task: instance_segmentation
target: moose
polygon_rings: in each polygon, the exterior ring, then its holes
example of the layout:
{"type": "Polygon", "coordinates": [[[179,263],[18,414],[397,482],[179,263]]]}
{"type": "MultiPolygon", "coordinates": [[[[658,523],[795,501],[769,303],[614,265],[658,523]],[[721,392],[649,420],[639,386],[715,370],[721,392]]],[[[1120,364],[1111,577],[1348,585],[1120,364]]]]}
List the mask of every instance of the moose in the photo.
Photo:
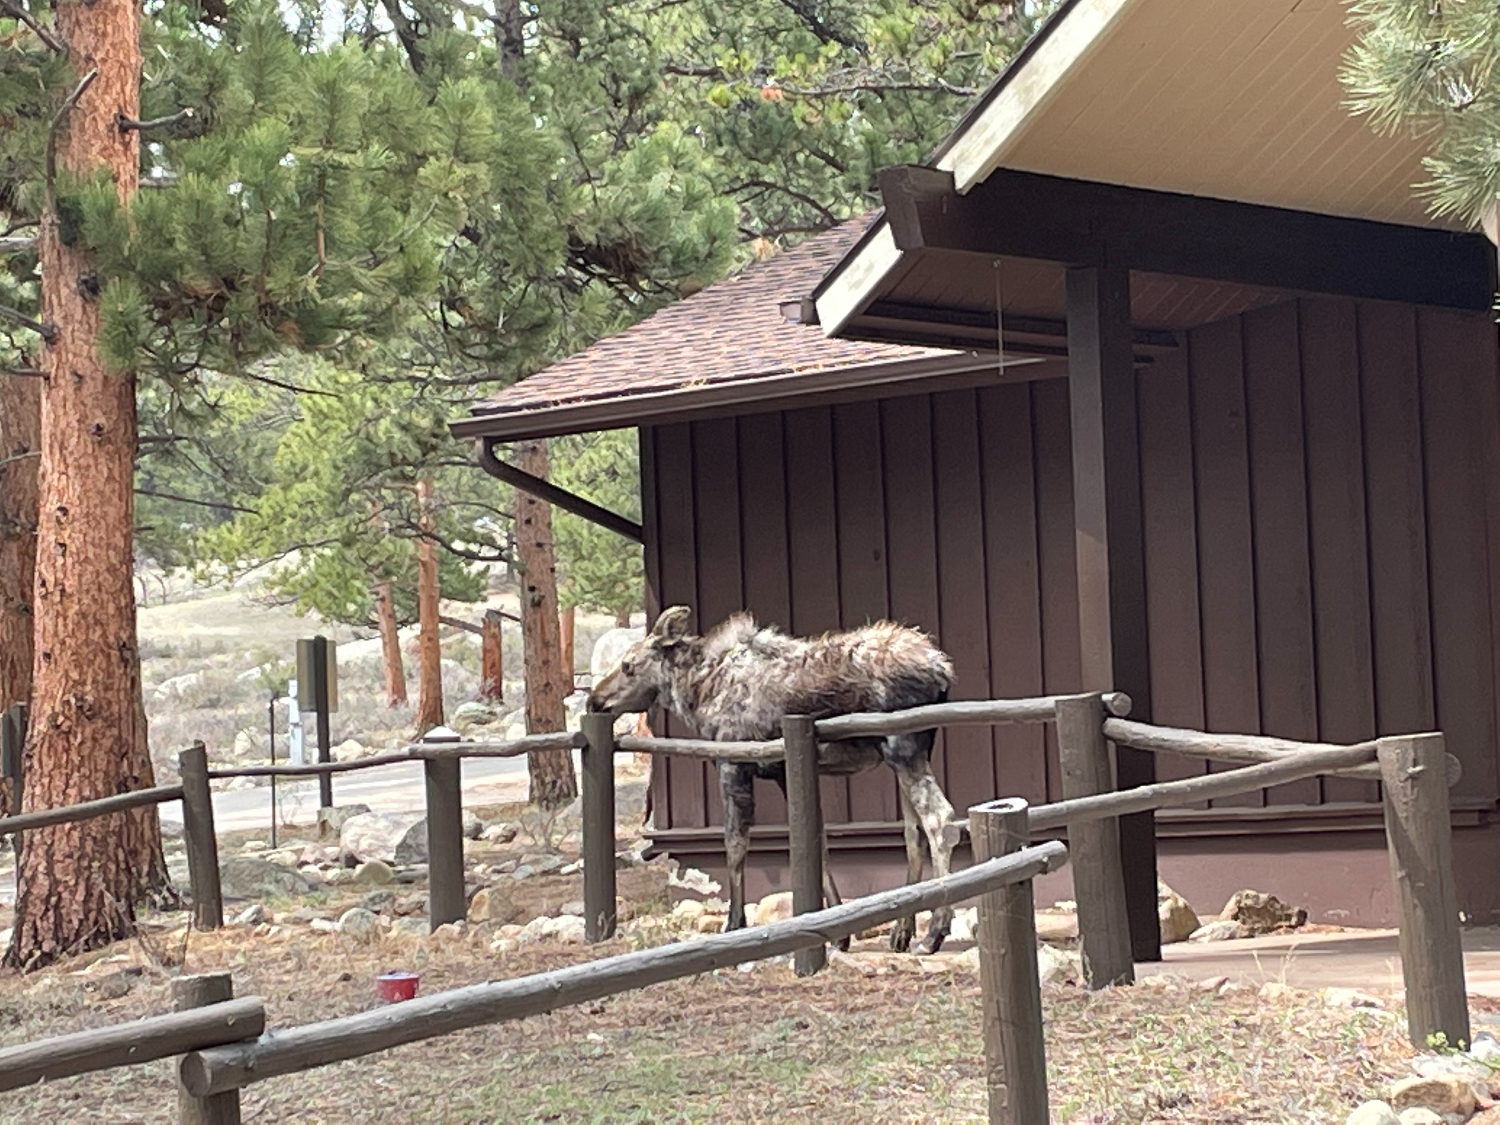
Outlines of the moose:
{"type": "MultiPolygon", "coordinates": [[[[769,740],[781,737],[781,718],[789,713],[821,718],[853,712],[890,711],[945,701],[954,676],[951,660],[922,632],[888,621],[808,639],[758,625],[750,613],[737,612],[703,635],[691,634],[691,609],[673,605],[659,615],[650,633],[625,652],[618,663],[589,693],[589,710],[614,715],[644,711],[658,703],[714,741],[769,740]]],[[[952,808],[930,767],[935,730],[819,744],[818,771],[830,775],[851,775],[885,762],[897,776],[903,817],[909,883],[922,878],[924,835],[936,876],[948,875],[957,835],[952,808]]],[[[725,810],[725,842],[730,884],[729,929],[745,926],[745,864],[755,812],[754,779],[771,779],[786,790],[785,762],[721,762],[719,772],[725,810]]],[[[950,931],[952,910],[935,910],[917,953],[936,953],[950,931]]],[[[891,948],[905,953],[915,935],[915,917],[900,920],[891,934],[891,948]]],[[[832,905],[840,902],[827,862],[825,839],[825,898],[832,905]]]]}

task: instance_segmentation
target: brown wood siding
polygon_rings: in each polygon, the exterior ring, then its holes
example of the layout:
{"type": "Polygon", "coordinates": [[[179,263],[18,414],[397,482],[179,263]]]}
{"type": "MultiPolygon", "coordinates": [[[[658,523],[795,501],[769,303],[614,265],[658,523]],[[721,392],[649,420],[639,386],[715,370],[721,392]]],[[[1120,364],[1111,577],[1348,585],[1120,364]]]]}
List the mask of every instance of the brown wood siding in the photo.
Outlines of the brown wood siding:
{"type": "MultiPolygon", "coordinates": [[[[1266,307],[1182,334],[1182,348],[1137,371],[1153,718],[1163,724],[1342,741],[1440,726],[1465,767],[1458,799],[1492,801],[1497,795],[1496,594],[1500,573],[1500,427],[1494,326],[1485,317],[1322,298],[1266,307]]],[[[805,634],[889,616],[934,632],[958,665],[954,699],[1074,691],[1080,681],[1067,382],[1052,379],[663,427],[642,436],[650,606],[692,603],[706,626],[743,603],[762,619],[805,634]]],[[[1059,798],[1055,742],[1040,728],[954,729],[938,741],[937,770],[957,808],[1003,793],[1040,801],[1059,798]]],[[[652,788],[660,828],[700,828],[722,822],[716,780],[701,763],[659,765],[652,788]]],[[[828,823],[894,822],[899,806],[887,771],[822,783],[828,823]]],[[[1378,795],[1371,782],[1304,782],[1214,805],[1228,818],[1240,807],[1368,803],[1378,795]]],[[[785,818],[779,792],[762,786],[757,821],[774,825],[785,818]]],[[[1161,758],[1160,778],[1202,773],[1204,762],[1161,758]]]]}

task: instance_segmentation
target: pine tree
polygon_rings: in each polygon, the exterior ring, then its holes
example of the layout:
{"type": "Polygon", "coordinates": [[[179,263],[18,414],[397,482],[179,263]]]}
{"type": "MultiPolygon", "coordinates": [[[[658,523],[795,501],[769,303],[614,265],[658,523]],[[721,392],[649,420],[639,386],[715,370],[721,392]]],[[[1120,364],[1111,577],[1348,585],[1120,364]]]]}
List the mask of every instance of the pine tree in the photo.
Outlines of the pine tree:
{"type": "Polygon", "coordinates": [[[1374,128],[1386,133],[1401,131],[1430,138],[1430,152],[1422,161],[1431,178],[1419,186],[1436,216],[1455,216],[1477,225],[1500,199],[1500,83],[1495,80],[1500,59],[1500,10],[1491,5],[1467,3],[1431,3],[1426,0],[1354,0],[1349,15],[1358,35],[1341,73],[1353,112],[1368,118],[1374,128]]]}
{"type": "Polygon", "coordinates": [[[0,711],[12,703],[29,701],[33,660],[33,619],[32,606],[39,494],[41,380],[31,376],[0,377],[0,711]]]}

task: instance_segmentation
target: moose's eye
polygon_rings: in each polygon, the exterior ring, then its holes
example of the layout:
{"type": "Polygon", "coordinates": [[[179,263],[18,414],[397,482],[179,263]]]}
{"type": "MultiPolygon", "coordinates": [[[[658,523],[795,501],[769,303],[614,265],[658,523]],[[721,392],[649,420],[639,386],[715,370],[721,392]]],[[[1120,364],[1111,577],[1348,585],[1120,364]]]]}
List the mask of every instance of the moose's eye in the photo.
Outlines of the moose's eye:
{"type": "Polygon", "coordinates": [[[626,660],[627,661],[622,661],[621,668],[624,674],[629,675],[634,675],[636,670],[636,666],[633,662],[626,660]]]}

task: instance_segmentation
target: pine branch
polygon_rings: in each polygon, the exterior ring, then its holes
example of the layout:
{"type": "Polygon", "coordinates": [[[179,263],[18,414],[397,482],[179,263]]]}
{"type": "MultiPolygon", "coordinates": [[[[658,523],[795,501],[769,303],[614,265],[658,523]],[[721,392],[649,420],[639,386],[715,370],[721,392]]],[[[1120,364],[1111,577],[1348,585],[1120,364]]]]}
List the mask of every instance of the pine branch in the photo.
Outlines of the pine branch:
{"type": "Polygon", "coordinates": [[[193,107],[187,107],[174,114],[145,121],[137,121],[120,114],[116,115],[117,128],[122,132],[134,131],[145,132],[157,129],[169,128],[193,120],[197,115],[193,107]]]}
{"type": "Polygon", "coordinates": [[[0,237],[0,254],[7,254],[24,253],[35,248],[37,241],[35,236],[28,237],[0,237]]]}
{"type": "Polygon", "coordinates": [[[11,321],[40,335],[47,344],[53,344],[57,337],[57,331],[55,326],[38,322],[7,306],[0,305],[0,317],[11,321]]]}
{"type": "Polygon", "coordinates": [[[134,490],[137,495],[194,505],[212,509],[230,511],[253,515],[259,515],[257,510],[225,502],[205,500],[152,490],[140,488],[134,490]]]}
{"type": "Polygon", "coordinates": [[[47,211],[55,213],[56,145],[58,133],[64,121],[81,97],[98,76],[98,69],[91,69],[83,77],[64,101],[53,118],[49,129],[46,146],[45,160],[47,211]]]}
{"type": "Polygon", "coordinates": [[[297,393],[333,398],[338,398],[338,394],[320,389],[303,387],[266,376],[248,372],[241,372],[242,376],[256,382],[297,393]]]}
{"type": "Polygon", "coordinates": [[[14,0],[0,0],[0,13],[12,16],[33,31],[49,49],[59,54],[66,54],[67,46],[54,32],[46,28],[30,14],[27,10],[14,0]]]}

